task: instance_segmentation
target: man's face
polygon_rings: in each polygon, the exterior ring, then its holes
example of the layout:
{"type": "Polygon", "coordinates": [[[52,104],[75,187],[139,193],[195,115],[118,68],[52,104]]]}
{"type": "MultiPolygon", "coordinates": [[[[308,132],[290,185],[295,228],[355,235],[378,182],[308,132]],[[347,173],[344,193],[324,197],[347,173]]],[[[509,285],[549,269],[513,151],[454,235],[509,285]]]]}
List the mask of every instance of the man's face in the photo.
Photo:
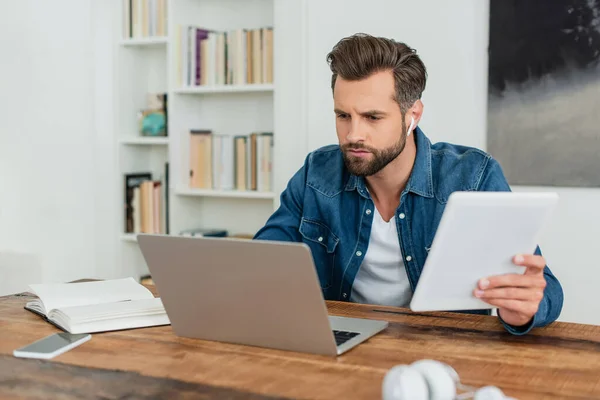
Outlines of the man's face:
{"type": "Polygon", "coordinates": [[[334,105],[336,117],[336,131],[346,166],[352,174],[359,176],[368,176],[376,174],[401,153],[405,147],[407,129],[403,121],[399,105],[394,99],[395,95],[395,85],[392,71],[381,71],[359,81],[350,81],[337,77],[334,89],[334,105]]]}

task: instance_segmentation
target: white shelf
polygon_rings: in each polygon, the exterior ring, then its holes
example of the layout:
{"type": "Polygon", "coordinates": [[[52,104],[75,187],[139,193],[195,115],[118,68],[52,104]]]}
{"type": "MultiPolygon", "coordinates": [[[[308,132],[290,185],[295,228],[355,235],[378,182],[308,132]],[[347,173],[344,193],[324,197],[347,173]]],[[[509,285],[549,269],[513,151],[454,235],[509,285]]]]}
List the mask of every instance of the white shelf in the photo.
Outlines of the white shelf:
{"type": "Polygon", "coordinates": [[[120,143],[126,145],[168,145],[169,141],[169,137],[128,137],[120,139],[120,143]]]}
{"type": "Polygon", "coordinates": [[[178,187],[175,191],[176,194],[182,196],[214,197],[229,198],[263,199],[272,200],[276,198],[276,194],[272,192],[246,191],[228,190],[200,189],[196,189],[185,187],[178,187]]]}
{"type": "MultiPolygon", "coordinates": [[[[279,82],[247,83],[220,85],[215,84],[199,86],[187,85],[186,79],[180,80],[184,73],[183,62],[192,60],[181,52],[181,43],[176,43],[177,28],[204,21],[221,27],[253,29],[278,26],[276,12],[281,13],[277,0],[240,1],[236,0],[191,1],[169,0],[165,26],[170,30],[166,37],[140,37],[128,38],[122,27],[124,8],[114,6],[113,45],[110,49],[115,61],[112,102],[115,115],[110,128],[111,135],[117,170],[114,183],[114,225],[121,227],[116,233],[116,268],[120,274],[138,275],[147,273],[147,266],[139,250],[136,234],[123,232],[125,215],[121,206],[124,202],[125,192],[123,175],[132,172],[151,172],[153,178],[163,182],[168,165],[169,182],[168,197],[163,197],[161,220],[165,222],[168,206],[168,223],[170,232],[179,232],[190,227],[208,227],[227,230],[233,234],[247,234],[252,237],[274,211],[279,196],[281,183],[272,178],[270,192],[207,189],[194,189],[189,187],[190,149],[189,131],[195,128],[210,129],[216,134],[247,134],[251,132],[277,132],[275,118],[277,105],[272,98],[279,89],[279,82]],[[166,93],[168,97],[168,121],[169,137],[142,137],[138,130],[125,127],[136,127],[138,111],[146,108],[149,93],[166,93]],[[112,51],[115,45],[119,51],[112,51]]],[[[292,168],[282,163],[277,149],[273,147],[272,169],[285,176],[292,168]]],[[[272,144],[292,147],[293,135],[287,135],[272,144]]],[[[292,81],[297,79],[297,73],[289,74],[292,81]]],[[[273,72],[278,70],[274,57],[273,72]]],[[[168,187],[161,186],[161,196],[168,187]]],[[[128,0],[118,0],[122,4],[129,4],[128,0]]],[[[164,32],[143,29],[144,32],[164,32]]]]}
{"type": "Polygon", "coordinates": [[[185,87],[174,90],[174,93],[181,94],[207,94],[230,93],[240,93],[263,92],[271,92],[275,89],[273,84],[246,84],[244,85],[229,85],[207,86],[203,86],[185,87]]]}
{"type": "Polygon", "coordinates": [[[145,37],[143,38],[137,38],[123,39],[119,42],[123,46],[155,46],[166,45],[168,41],[168,37],[145,37]]]}
{"type": "Polygon", "coordinates": [[[137,241],[136,234],[130,233],[125,233],[121,234],[121,240],[124,241],[137,243],[137,241]]]}

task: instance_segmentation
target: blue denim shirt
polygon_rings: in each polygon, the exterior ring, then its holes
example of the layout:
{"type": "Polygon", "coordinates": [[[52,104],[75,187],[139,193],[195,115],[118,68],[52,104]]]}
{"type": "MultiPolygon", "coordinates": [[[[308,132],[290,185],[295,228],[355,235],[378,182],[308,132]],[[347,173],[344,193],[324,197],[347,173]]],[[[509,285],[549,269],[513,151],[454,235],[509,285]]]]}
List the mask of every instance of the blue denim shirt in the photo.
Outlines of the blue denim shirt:
{"type": "MultiPolygon", "coordinates": [[[[304,165],[293,176],[281,196],[280,206],[257,233],[254,239],[303,242],[311,248],[324,298],[328,300],[349,301],[354,280],[367,251],[371,230],[374,204],[366,188],[364,178],[351,175],[345,167],[339,145],[329,145],[312,152],[306,157],[304,165]]],[[[498,162],[485,152],[474,148],[445,143],[432,144],[419,127],[414,130],[417,151],[412,173],[401,195],[396,219],[398,236],[411,289],[415,289],[447,201],[450,194],[455,191],[511,191],[498,162]]],[[[523,327],[513,327],[501,321],[507,330],[514,334],[525,334],[535,327],[544,326],[557,319],[562,309],[563,299],[562,287],[546,265],[544,272],[547,285],[537,313],[529,324],[523,327]]],[[[491,310],[473,310],[466,312],[490,315],[491,310]]],[[[542,254],[538,245],[535,254],[542,254]]]]}

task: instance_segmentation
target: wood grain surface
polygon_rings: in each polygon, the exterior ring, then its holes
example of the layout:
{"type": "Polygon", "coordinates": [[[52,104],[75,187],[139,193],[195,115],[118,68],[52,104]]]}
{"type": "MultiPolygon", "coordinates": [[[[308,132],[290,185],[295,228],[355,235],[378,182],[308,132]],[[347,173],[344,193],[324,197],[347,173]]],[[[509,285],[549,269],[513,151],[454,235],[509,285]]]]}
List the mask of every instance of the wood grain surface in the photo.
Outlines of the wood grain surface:
{"type": "Polygon", "coordinates": [[[0,354],[0,399],[60,399],[64,400],[109,399],[234,399],[268,400],[276,398],[227,388],[223,388],[172,379],[148,377],[135,372],[82,367],[43,360],[22,359],[0,354]]]}
{"type": "Polygon", "coordinates": [[[145,398],[159,387],[181,387],[182,393],[197,391],[199,397],[237,398],[243,394],[251,394],[291,398],[336,398],[381,399],[381,384],[386,372],[393,366],[427,358],[447,362],[458,371],[463,383],[476,386],[493,385],[500,387],[506,394],[521,399],[600,399],[600,327],[568,323],[556,323],[523,336],[513,336],[503,330],[496,317],[447,313],[413,313],[406,309],[334,302],[328,302],[329,314],[391,321],[389,328],[343,355],[336,358],[176,337],[169,326],[94,334],[90,341],[47,362],[32,361],[41,367],[18,380],[14,387],[9,387],[18,368],[35,368],[31,366],[9,367],[13,350],[57,331],[55,327],[45,322],[39,317],[23,309],[27,296],[0,297],[0,354],[6,355],[0,365],[0,393],[23,393],[22,398],[37,398],[27,389],[52,376],[47,364],[60,366],[61,386],[55,386],[57,390],[64,389],[68,400],[70,385],[81,385],[82,376],[98,398],[125,398],[105,395],[99,388],[109,380],[124,390],[137,384],[148,386],[148,392],[141,391],[130,398],[145,398]],[[228,392],[209,392],[210,388],[232,390],[228,392]],[[88,376],[84,372],[88,368],[95,369],[88,376]]]}

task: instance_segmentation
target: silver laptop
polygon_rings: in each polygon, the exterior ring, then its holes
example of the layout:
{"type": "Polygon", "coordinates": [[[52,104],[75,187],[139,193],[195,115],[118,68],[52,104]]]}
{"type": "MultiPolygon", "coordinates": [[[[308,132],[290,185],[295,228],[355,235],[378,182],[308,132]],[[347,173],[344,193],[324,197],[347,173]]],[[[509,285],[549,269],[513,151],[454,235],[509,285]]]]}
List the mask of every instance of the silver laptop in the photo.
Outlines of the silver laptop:
{"type": "Polygon", "coordinates": [[[228,238],[188,237],[164,235],[138,234],[138,242],[175,333],[180,336],[293,351],[335,356],[345,352],[389,326],[386,321],[329,316],[319,283],[310,249],[305,244],[228,238]]]}

